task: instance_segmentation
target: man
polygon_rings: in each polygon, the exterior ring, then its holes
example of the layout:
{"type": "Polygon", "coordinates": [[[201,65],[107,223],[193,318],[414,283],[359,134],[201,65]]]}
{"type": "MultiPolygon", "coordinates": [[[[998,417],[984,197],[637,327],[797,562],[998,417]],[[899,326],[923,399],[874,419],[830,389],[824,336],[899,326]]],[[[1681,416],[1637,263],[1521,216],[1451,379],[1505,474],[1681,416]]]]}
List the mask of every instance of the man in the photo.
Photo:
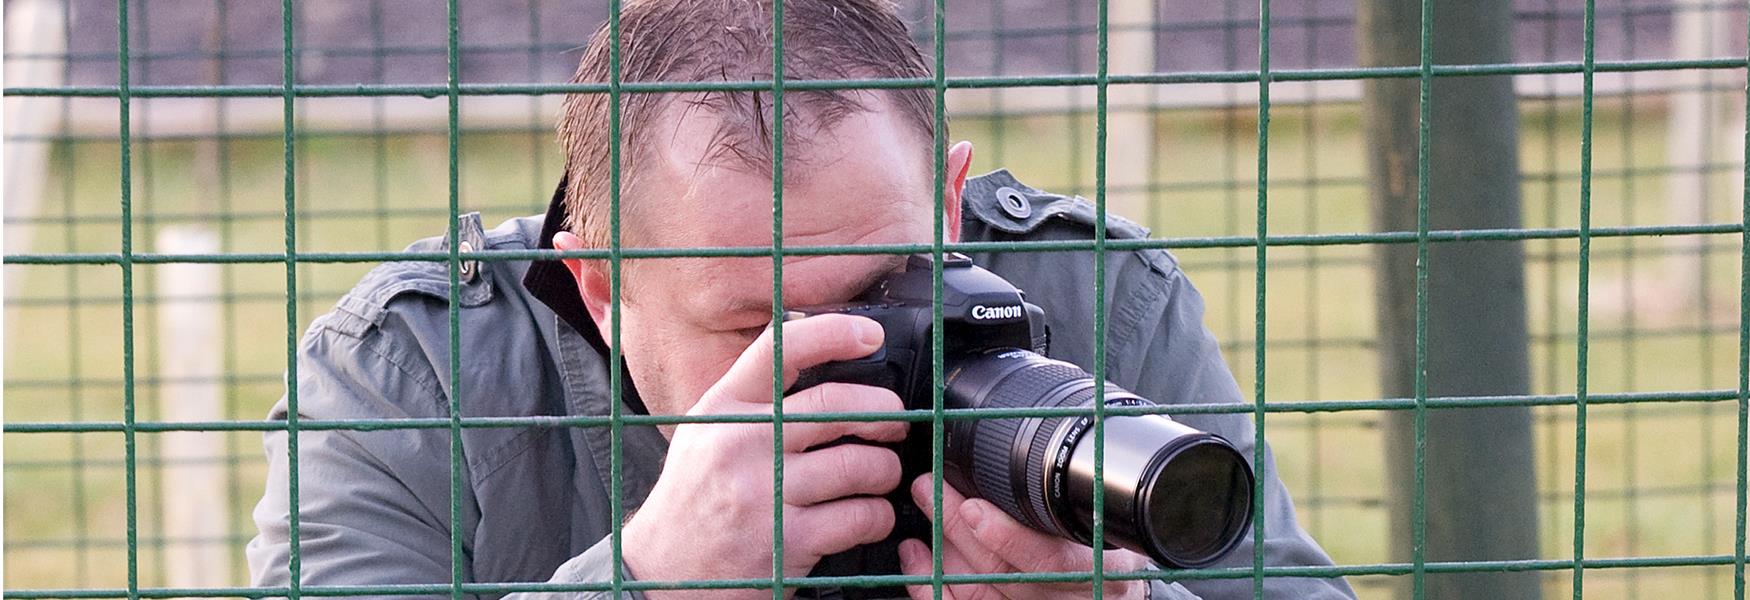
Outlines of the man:
{"type": "MultiPolygon", "coordinates": [[[[613,580],[610,495],[620,492],[625,510],[622,579],[633,581],[770,578],[772,571],[772,426],[693,423],[624,429],[616,475],[607,427],[466,428],[460,436],[460,577],[467,582],[603,583],[613,580]]],[[[771,244],[771,175],[777,147],[782,149],[784,246],[928,243],[935,238],[933,94],[916,90],[786,92],[781,139],[773,141],[769,95],[748,93],[623,95],[620,242],[626,248],[764,246],[771,244]]],[[[448,418],[452,394],[465,417],[608,414],[613,290],[605,260],[467,263],[462,270],[459,380],[450,377],[448,265],[394,262],[377,268],[312,326],[300,346],[296,399],[303,419],[448,418]]],[[[626,260],[618,321],[625,367],[624,412],[663,415],[769,414],[772,410],[772,260],[756,257],[626,260]]],[[[302,584],[449,584],[452,576],[449,430],[301,431],[299,449],[302,584]]],[[[882,444],[905,436],[901,422],[787,423],[784,436],[783,573],[804,577],[822,557],[882,539],[893,528],[894,508],[878,496],[904,484],[920,507],[932,506],[928,476],[901,482],[899,458],[882,444]]],[[[1201,300],[1166,252],[1136,251],[1108,255],[1107,379],[1163,404],[1243,400],[1201,320],[1201,300]]],[[[771,78],[771,6],[762,0],[653,0],[628,2],[622,13],[622,81],[739,81],[771,78]]],[[[611,148],[606,94],[569,96],[559,130],[567,152],[566,176],[545,218],[519,218],[488,232],[466,217],[458,243],[470,249],[608,248],[611,148]]],[[[785,4],[785,76],[791,80],[929,76],[893,7],[880,0],[794,0],[785,4]]],[[[1086,202],[1029,189],[1002,171],[968,180],[971,146],[963,141],[946,150],[942,221],[948,241],[1084,239],[1092,234],[1093,210],[1086,202]]],[[[943,492],[944,568],[949,573],[1087,571],[1093,564],[1092,549],[1026,528],[984,500],[968,500],[950,487],[943,492]]],[[[1050,318],[1053,356],[1088,367],[1092,361],[1092,256],[1087,251],[977,255],[978,262],[1022,287],[1050,318]]],[[[781,286],[786,306],[844,301],[901,264],[902,256],[787,256],[781,286]]],[[[784,324],[785,384],[805,367],[868,355],[885,336],[873,320],[829,314],[784,324]]],[[[268,433],[269,487],[254,516],[262,532],[248,547],[256,584],[286,585],[291,555],[286,435],[268,433]]],[[[1325,565],[1330,561],[1295,523],[1290,500],[1266,462],[1265,553],[1269,565],[1325,565]]],[[[785,413],[903,410],[894,393],[868,386],[826,383],[786,397],[785,413]]],[[[1109,598],[1250,598],[1250,579],[1170,581],[1107,581],[1109,598]]],[[[950,598],[1081,597],[1094,592],[1088,583],[948,586],[950,598]]],[[[1272,598],[1351,597],[1341,579],[1269,578],[1272,598]]],[[[1188,424],[1226,436],[1250,458],[1253,426],[1244,415],[1186,417],[1188,424]]],[[[586,50],[576,81],[605,82],[610,77],[606,30],[586,50]]],[[[770,598],[769,589],[649,591],[649,597],[770,598]]],[[[912,539],[898,549],[903,572],[931,573],[928,545],[912,539]]],[[[1103,561],[1111,573],[1148,568],[1143,556],[1110,550],[1103,561]]],[[[1147,232],[1115,217],[1107,229],[1112,238],[1138,238],[1147,232]]],[[[1251,565],[1250,540],[1222,565],[1251,565]]],[[[450,241],[427,240],[413,249],[442,250],[450,241]]],[[[933,592],[921,585],[906,591],[919,599],[933,592]]]]}

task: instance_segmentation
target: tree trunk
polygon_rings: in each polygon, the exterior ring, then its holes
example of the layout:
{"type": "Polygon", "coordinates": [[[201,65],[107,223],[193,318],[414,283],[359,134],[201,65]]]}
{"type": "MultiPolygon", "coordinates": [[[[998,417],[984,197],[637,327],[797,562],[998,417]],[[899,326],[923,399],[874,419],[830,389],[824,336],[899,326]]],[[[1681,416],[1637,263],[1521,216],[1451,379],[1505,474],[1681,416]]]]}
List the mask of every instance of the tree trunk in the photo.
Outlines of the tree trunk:
{"type": "MultiPolygon", "coordinates": [[[[1535,470],[1529,407],[1428,410],[1424,442],[1426,561],[1527,559],[1538,557],[1535,470]]],[[[1425,390],[1428,396],[1515,395],[1530,391],[1522,243],[1464,241],[1430,245],[1427,275],[1425,390]]],[[[1428,199],[1430,229],[1516,228],[1521,226],[1516,99],[1509,76],[1435,78],[1430,97],[1428,199]]],[[[1418,79],[1368,79],[1363,101],[1374,224],[1379,231],[1415,231],[1417,224],[1419,85],[1418,79]]],[[[1387,397],[1415,396],[1417,248],[1412,243],[1375,246],[1382,390],[1387,397]]],[[[1506,63],[1512,61],[1512,2],[1505,0],[1441,0],[1434,5],[1433,38],[1434,64],[1506,63]]],[[[1359,33],[1363,64],[1370,66],[1419,66],[1421,5],[1417,0],[1366,0],[1362,5],[1359,33]]],[[[1386,420],[1395,560],[1412,560],[1415,490],[1415,412],[1394,410],[1386,420]]],[[[1532,599],[1540,597],[1536,572],[1428,574],[1425,597],[1435,599],[1532,599]]]]}

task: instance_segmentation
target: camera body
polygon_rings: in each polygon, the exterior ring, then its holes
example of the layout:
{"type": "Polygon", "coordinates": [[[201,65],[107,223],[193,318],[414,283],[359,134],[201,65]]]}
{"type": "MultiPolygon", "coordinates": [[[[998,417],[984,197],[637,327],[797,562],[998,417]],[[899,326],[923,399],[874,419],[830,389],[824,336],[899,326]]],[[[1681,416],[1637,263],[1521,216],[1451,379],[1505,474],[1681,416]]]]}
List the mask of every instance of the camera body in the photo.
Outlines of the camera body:
{"type": "MultiPolygon", "coordinates": [[[[932,410],[937,396],[933,345],[941,343],[941,406],[957,413],[942,424],[942,478],[968,497],[988,500],[1021,523],[1050,534],[1091,546],[1096,495],[1103,494],[1103,546],[1136,550],[1166,567],[1195,568],[1212,565],[1242,541],[1251,518],[1252,471],[1247,459],[1223,438],[1185,426],[1162,414],[1107,415],[1103,420],[1104,470],[1096,469],[1096,429],[1091,408],[1097,397],[1108,406],[1153,406],[1150,402],[1068,363],[1044,357],[1049,340],[1043,309],[1025,301],[1022,291],[959,253],[942,256],[939,336],[933,319],[937,296],[931,255],[910,255],[903,270],[888,275],[848,303],[797,308],[786,313],[785,321],[828,312],[859,315],[879,322],[886,332],[883,346],[866,357],[805,368],[790,392],[829,382],[862,384],[894,390],[909,410],[932,410]],[[1045,413],[1041,416],[969,417],[961,409],[1041,409],[1080,409],[1045,413]]],[[[894,531],[885,541],[824,558],[810,575],[827,576],[899,573],[897,544],[907,538],[931,540],[931,523],[909,498],[907,484],[888,495],[897,515],[894,531]]],[[[914,422],[906,439],[896,446],[905,483],[932,469],[934,432],[931,421],[914,422]]],[[[893,589],[849,588],[840,597],[879,597],[893,589]]]]}
{"type": "MultiPolygon", "coordinates": [[[[883,347],[865,358],[824,364],[804,371],[793,388],[798,390],[829,381],[860,383],[891,389],[908,402],[907,409],[929,409],[932,399],[929,388],[932,372],[933,281],[930,255],[909,255],[904,270],[883,279],[848,303],[805,307],[788,311],[786,320],[831,312],[867,317],[881,324],[886,334],[883,347]]],[[[1047,352],[1048,334],[1042,309],[1025,301],[1023,292],[995,274],[974,265],[964,254],[945,254],[942,267],[943,355],[1021,348],[1043,355],[1047,352]]]]}
{"type": "MultiPolygon", "coordinates": [[[[830,382],[856,383],[894,390],[909,411],[932,409],[933,356],[932,349],[934,283],[929,255],[909,255],[903,271],[886,277],[848,303],[805,307],[786,312],[786,321],[829,312],[869,317],[884,328],[884,346],[866,357],[821,365],[802,371],[791,392],[830,382]]],[[[964,254],[944,254],[942,266],[943,355],[1021,348],[1045,355],[1050,339],[1041,308],[1025,301],[1023,293],[1009,282],[973,264],[964,254]]],[[[816,577],[900,573],[897,545],[904,539],[931,539],[931,523],[908,497],[909,482],[932,469],[931,424],[914,422],[906,439],[894,447],[902,462],[902,484],[887,496],[896,511],[895,529],[885,540],[824,558],[809,575],[816,577]]],[[[846,598],[903,596],[899,588],[849,588],[839,592],[846,598]]],[[[957,489],[968,490],[963,469],[946,468],[949,452],[944,448],[944,478],[957,489]]],[[[797,597],[810,597],[809,589],[797,597]]]]}

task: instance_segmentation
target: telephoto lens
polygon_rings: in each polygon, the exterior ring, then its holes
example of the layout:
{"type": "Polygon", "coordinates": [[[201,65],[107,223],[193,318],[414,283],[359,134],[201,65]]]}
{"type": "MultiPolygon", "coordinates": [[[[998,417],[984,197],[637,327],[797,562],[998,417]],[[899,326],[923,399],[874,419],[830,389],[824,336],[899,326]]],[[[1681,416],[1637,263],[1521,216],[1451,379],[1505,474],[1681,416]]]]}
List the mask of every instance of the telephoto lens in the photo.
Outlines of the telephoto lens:
{"type": "MultiPolygon", "coordinates": [[[[1108,407],[1148,407],[1154,404],[1112,384],[1099,381],[1076,365],[1047,358],[1050,335],[1043,307],[1025,301],[1024,292],[961,254],[912,255],[902,270],[890,273],[848,302],[790,309],[786,320],[826,313],[852,314],[876,320],[886,333],[882,347],[866,357],[805,368],[791,388],[792,392],[830,381],[882,387],[894,391],[911,411],[934,408],[938,388],[945,409],[974,409],[943,422],[943,452],[936,463],[931,423],[915,423],[907,440],[896,445],[907,480],[940,467],[943,478],[968,497],[987,499],[1024,524],[1044,532],[1093,546],[1096,490],[1101,494],[1102,545],[1142,552],[1163,568],[1198,568],[1214,564],[1243,541],[1252,517],[1253,471],[1243,455],[1222,437],[1186,426],[1155,412],[1104,416],[1098,431],[1090,411],[1098,391],[1108,407]],[[1036,417],[980,417],[978,409],[1077,408],[1036,417]],[[932,360],[938,351],[944,362],[939,389],[932,360]],[[1096,479],[1096,449],[1102,449],[1103,469],[1096,479]]],[[[823,558],[811,573],[819,577],[898,572],[897,545],[906,538],[928,539],[933,526],[911,503],[903,487],[888,494],[896,513],[895,531],[885,540],[823,558]]],[[[846,598],[880,597],[881,588],[846,588],[846,598]]]]}
{"type": "MultiPolygon", "coordinates": [[[[1252,517],[1253,473],[1244,456],[1223,438],[1185,426],[1162,414],[1104,416],[1104,469],[1098,485],[1103,491],[1103,542],[1144,554],[1165,568],[1197,568],[1212,565],[1243,541],[1252,517]]],[[[1090,414],[1058,417],[956,419],[947,423],[943,474],[958,490],[986,499],[1031,527],[1091,545],[1094,519],[1095,459],[1094,419],[1090,414]]],[[[947,356],[944,405],[954,409],[1052,407],[1090,407],[1095,399],[1095,379],[1079,367],[1023,349],[1009,348],[947,356]]],[[[1148,406],[1152,403],[1107,382],[1103,399],[1108,406],[1148,406]]]]}

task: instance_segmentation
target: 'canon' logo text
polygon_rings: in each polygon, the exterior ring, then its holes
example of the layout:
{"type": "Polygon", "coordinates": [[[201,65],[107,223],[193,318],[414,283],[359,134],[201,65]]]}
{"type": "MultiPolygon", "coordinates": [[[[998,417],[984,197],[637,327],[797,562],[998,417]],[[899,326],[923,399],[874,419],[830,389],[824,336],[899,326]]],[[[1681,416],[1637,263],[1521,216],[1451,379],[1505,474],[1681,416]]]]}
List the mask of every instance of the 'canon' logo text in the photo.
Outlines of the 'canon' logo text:
{"type": "Polygon", "coordinates": [[[1015,305],[990,307],[982,305],[976,305],[972,308],[971,317],[976,320],[991,320],[1021,318],[1023,310],[1021,306],[1015,305]]]}

